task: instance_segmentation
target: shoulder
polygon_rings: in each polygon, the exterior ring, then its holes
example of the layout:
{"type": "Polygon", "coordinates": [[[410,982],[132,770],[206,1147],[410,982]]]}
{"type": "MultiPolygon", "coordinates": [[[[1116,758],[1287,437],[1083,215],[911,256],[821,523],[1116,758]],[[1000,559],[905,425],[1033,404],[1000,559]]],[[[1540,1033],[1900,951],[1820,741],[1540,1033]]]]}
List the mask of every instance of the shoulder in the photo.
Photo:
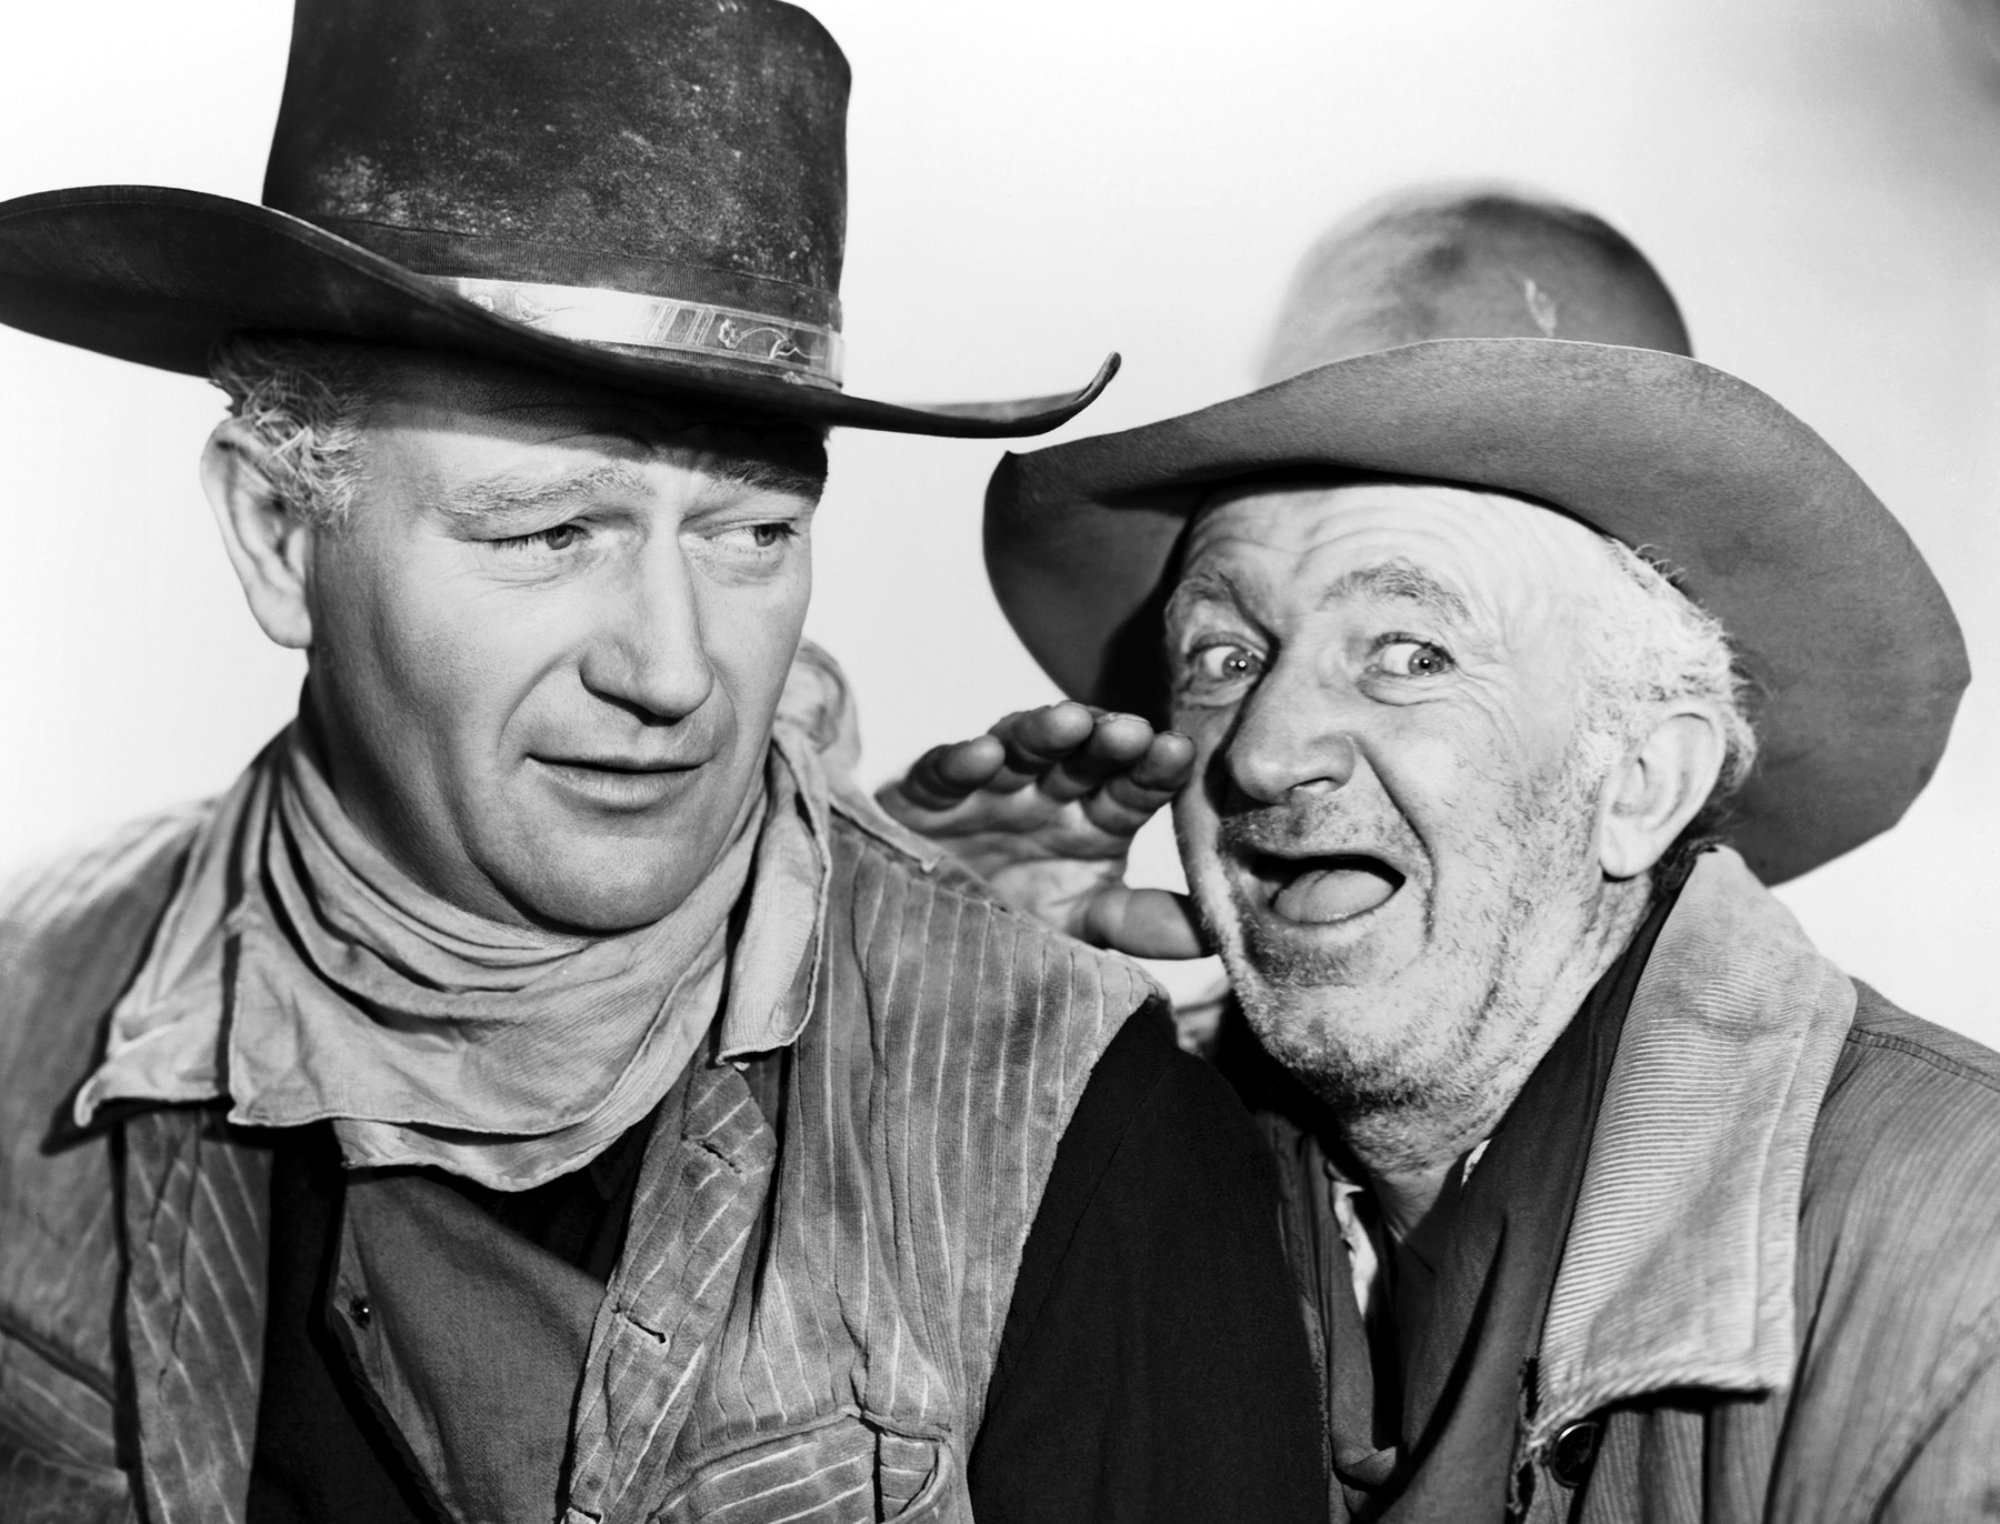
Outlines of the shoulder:
{"type": "Polygon", "coordinates": [[[175,886],[202,812],[188,809],[130,824],[91,846],[15,875],[0,892],[0,1156],[0,1167],[16,1172],[58,1131],[58,1114],[97,1056],[106,1016],[135,975],[175,886]]]}
{"type": "Polygon", "coordinates": [[[1841,1069],[1845,1072],[1871,1071],[1878,1082],[1892,1078],[1926,1087],[1941,1085],[1953,1092],[1963,1088],[1968,1098],[1983,1095],[2000,1105],[2000,1052],[1902,1010],[1866,983],[1856,980],[1856,1011],[1841,1069]]]}
{"type": "Polygon", "coordinates": [[[1274,1171],[1267,1148],[1233,1087],[1211,1064],[1179,1048],[1170,1009],[1154,1002],[1127,1019],[1097,1064],[1060,1149],[1052,1195],[1058,1182],[1083,1196],[1106,1190],[1122,1203],[1179,1202],[1189,1190],[1218,1182],[1225,1190],[1273,1188],[1274,1171]]]}
{"type": "Polygon", "coordinates": [[[1077,1040],[1082,1073],[1130,1015],[1166,997],[1142,968],[1120,955],[1089,947],[1004,904],[975,876],[859,799],[836,794],[830,815],[832,868],[827,907],[827,956],[856,963],[870,989],[919,984],[943,1009],[956,1006],[959,1020],[970,1021],[975,1008],[989,1016],[1059,1027],[1077,1040]]]}
{"type": "Polygon", "coordinates": [[[1823,1099],[1809,1147],[1801,1204],[1795,1287],[1800,1347],[1788,1441],[1797,1482],[1817,1496],[1834,1480],[1846,1495],[1877,1497],[1910,1467],[2000,1360],[2000,1219],[1993,1202],[2000,1185],[2000,1055],[1908,1014],[1857,981],[1855,1014],[1823,1099]]]}
{"type": "Polygon", "coordinates": [[[105,1017],[136,972],[172,891],[202,811],[179,811],[126,826],[94,845],[15,876],[0,892],[0,1367],[19,1366],[26,1388],[0,1383],[0,1427],[10,1426],[50,1453],[83,1454],[108,1433],[118,1253],[111,1219],[114,1195],[111,1146],[103,1135],[68,1135],[68,1100],[98,1054],[105,1017]],[[23,1408],[16,1399],[27,1388],[40,1392],[40,1400],[23,1408]]]}
{"type": "Polygon", "coordinates": [[[1859,981],[1855,1014],[1823,1099],[1809,1148],[1801,1213],[1805,1250],[1834,1269],[1889,1289],[1899,1280],[1936,1287],[1959,1278],[1986,1287],[1988,1298],[2000,1305],[2000,1215],[1992,1207],[2000,1181],[2000,1054],[1902,1011],[1859,981]]]}
{"type": "Polygon", "coordinates": [[[128,822],[97,839],[49,858],[0,874],[0,958],[19,958],[49,941],[94,926],[135,899],[163,902],[172,887],[199,826],[211,811],[208,804],[193,804],[128,822]]]}
{"type": "Polygon", "coordinates": [[[1902,1214],[1967,1191],[1989,1198],[2000,1175],[2000,1054],[1902,1010],[1857,980],[1855,1013],[1826,1092],[1812,1142],[1813,1167],[1823,1178],[1865,1195],[1872,1210],[1902,1214]],[[1911,1189],[1915,1199],[1899,1200],[1911,1189]]]}
{"type": "Polygon", "coordinates": [[[1799,1289],[1808,1337],[1834,1367],[1844,1331],[1856,1349],[1874,1352],[1848,1374],[1879,1392],[1902,1386],[1901,1406],[1917,1412],[1954,1399],[1947,1387],[2000,1356],[2000,1215],[1993,1207],[2000,1184],[2000,1055],[1898,1009],[1870,988],[1857,982],[1857,1009],[1810,1142],[1801,1207],[1799,1289]]]}

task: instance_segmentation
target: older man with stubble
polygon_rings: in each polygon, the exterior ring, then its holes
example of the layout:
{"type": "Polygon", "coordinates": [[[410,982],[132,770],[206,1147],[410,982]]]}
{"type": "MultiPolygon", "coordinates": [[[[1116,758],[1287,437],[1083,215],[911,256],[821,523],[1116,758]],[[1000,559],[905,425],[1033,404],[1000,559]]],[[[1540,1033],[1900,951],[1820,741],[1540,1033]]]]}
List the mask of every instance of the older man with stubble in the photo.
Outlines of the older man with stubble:
{"type": "Polygon", "coordinates": [[[231,399],[201,467],[231,561],[263,632],[307,657],[299,715],[219,800],[152,820],[16,886],[0,911],[0,1515],[9,1520],[810,1520],[1323,1518],[1307,1361],[1276,1235],[1269,1163],[1228,1087],[1174,1048],[1169,1018],[1141,973],[1013,914],[842,785],[838,673],[799,644],[830,425],[992,437],[1053,427],[1095,395],[929,411],[847,396],[837,384],[846,61],[810,16],[776,2],[303,0],[263,206],[132,186],[58,192],[0,204],[0,319],[47,337],[214,379],[231,399]]]}
{"type": "Polygon", "coordinates": [[[1257,1105],[1285,1182],[1287,1242],[1318,1357],[1335,1518],[1396,1521],[1931,1520],[1989,1517],[2000,1488],[2000,1057],[1900,1011],[1820,954],[1767,890],[1890,828],[1933,771],[1968,673],[1954,616],[1909,536],[1823,441],[1755,388],[1691,359],[1670,302],[1635,324],[1576,300],[1579,223],[1541,230],[1565,257],[1504,246],[1521,208],[1476,197],[1405,207],[1372,231],[1375,264],[1340,248],[1332,306],[1298,323],[1286,379],[1198,414],[1004,461],[988,494],[988,561],[1000,601],[1035,656],[1073,698],[932,754],[884,798],[1036,912],[1140,953],[1219,950],[1253,1041],[1217,1054],[1257,1105]],[[1193,904],[1122,884],[1122,844],[1169,795],[1193,904]]]}

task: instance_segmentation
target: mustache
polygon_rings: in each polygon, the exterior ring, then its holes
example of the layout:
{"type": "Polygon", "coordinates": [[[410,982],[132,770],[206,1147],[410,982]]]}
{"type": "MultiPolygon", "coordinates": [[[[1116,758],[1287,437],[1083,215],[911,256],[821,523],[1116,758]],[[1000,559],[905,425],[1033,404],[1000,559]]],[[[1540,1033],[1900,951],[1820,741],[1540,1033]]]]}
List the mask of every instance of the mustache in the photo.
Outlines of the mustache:
{"type": "Polygon", "coordinates": [[[1226,815],[1218,821],[1217,842],[1224,851],[1234,854],[1323,855],[1356,846],[1418,854],[1423,850],[1418,837],[1399,813],[1379,802],[1369,802],[1336,793],[1328,797],[1260,807],[1226,815]]]}

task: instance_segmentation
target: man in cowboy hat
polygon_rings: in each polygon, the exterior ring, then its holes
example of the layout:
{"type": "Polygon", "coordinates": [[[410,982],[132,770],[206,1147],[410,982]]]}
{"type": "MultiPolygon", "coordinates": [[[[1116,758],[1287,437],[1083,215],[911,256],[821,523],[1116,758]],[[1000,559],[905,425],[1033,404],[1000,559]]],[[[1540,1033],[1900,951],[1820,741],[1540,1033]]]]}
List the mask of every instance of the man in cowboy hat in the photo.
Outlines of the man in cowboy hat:
{"type": "MultiPolygon", "coordinates": [[[[1336,1517],[1403,1520],[1938,1519],[1990,1516],[2000,1487],[2000,1225],[2000,1057],[1903,1013],[1819,954],[1767,890],[1890,827],[1931,774],[1968,673],[1955,619],[1908,536],[1827,445],[1763,394],[1686,356],[1670,302],[1636,324],[1569,298],[1578,271],[1521,245],[1483,257],[1524,211],[1479,195],[1413,199],[1342,231],[1317,262],[1345,271],[1334,311],[1293,311],[1290,375],[1251,395],[1170,422],[1004,461],[988,494],[988,559],[1002,607],[1075,704],[1010,718],[990,736],[933,752],[887,799],[1039,910],[1142,952],[1190,952],[1187,917],[1119,885],[1118,841],[1169,791],[1199,925],[1220,951],[1256,1044],[1223,1057],[1258,1103],[1286,1183],[1285,1228],[1320,1358],[1336,1517]]],[[[1538,235],[1578,253],[1574,227],[1538,235]]]]}
{"type": "Polygon", "coordinates": [[[1025,922],[841,785],[838,673],[799,644],[827,425],[989,436],[1051,427],[1090,398],[928,411],[850,397],[838,388],[845,60],[810,16],[774,1],[611,0],[591,8],[468,0],[302,0],[263,206],[130,186],[59,192],[0,204],[0,319],[55,339],[216,379],[232,400],[202,465],[230,557],[264,632],[308,656],[300,714],[219,801],[147,822],[16,887],[0,916],[0,1518],[15,1519],[716,1519],[1313,1517],[1324,1511],[1306,1357],[1277,1239],[1267,1158],[1227,1087],[1183,1057],[1143,975],[1025,922]]]}
{"type": "MultiPolygon", "coordinates": [[[[1262,387],[1335,360],[1429,339],[1491,337],[1559,337],[1692,354],[1692,343],[1676,300],[1644,252],[1604,219],[1546,194],[1503,183],[1445,182],[1406,187],[1363,205],[1331,225],[1301,259],[1255,372],[1262,387]]],[[[935,748],[878,796],[893,815],[950,851],[1016,905],[1087,941],[1158,959],[1190,959],[1210,949],[1185,896],[1125,884],[1122,872],[1133,835],[1187,781],[1192,753],[1186,738],[1115,710],[1092,709],[1072,701],[1010,715],[985,736],[935,748]]],[[[1182,1005],[1183,1041],[1204,1052],[1213,1042],[1214,1003],[1196,1000],[1182,1005]]],[[[1137,670],[1145,672],[1152,653],[1141,651],[1137,670]]]]}

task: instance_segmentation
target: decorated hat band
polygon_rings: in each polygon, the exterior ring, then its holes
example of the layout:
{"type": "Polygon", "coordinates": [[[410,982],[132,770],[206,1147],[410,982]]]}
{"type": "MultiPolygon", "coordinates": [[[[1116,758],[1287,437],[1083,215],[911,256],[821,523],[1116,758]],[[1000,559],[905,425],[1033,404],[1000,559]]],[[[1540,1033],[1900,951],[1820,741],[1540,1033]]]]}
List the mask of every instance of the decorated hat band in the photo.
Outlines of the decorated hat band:
{"type": "Polygon", "coordinates": [[[840,386],[843,351],[841,335],[834,328],[721,305],[610,289],[466,277],[433,277],[439,284],[498,316],[558,337],[639,353],[662,351],[724,356],[766,367],[798,382],[836,388],[840,386]]]}
{"type": "Polygon", "coordinates": [[[1117,368],[1110,357],[1084,387],[1052,396],[916,406],[852,394],[842,386],[839,292],[846,226],[845,119],[851,71],[836,42],[809,12],[779,0],[295,0],[294,41],[259,204],[184,189],[127,185],[71,187],[0,201],[0,324],[134,362],[204,376],[216,345],[241,332],[287,333],[420,348],[522,366],[740,419],[767,418],[955,437],[1010,437],[1052,430],[1094,400],[1117,368]]]}

